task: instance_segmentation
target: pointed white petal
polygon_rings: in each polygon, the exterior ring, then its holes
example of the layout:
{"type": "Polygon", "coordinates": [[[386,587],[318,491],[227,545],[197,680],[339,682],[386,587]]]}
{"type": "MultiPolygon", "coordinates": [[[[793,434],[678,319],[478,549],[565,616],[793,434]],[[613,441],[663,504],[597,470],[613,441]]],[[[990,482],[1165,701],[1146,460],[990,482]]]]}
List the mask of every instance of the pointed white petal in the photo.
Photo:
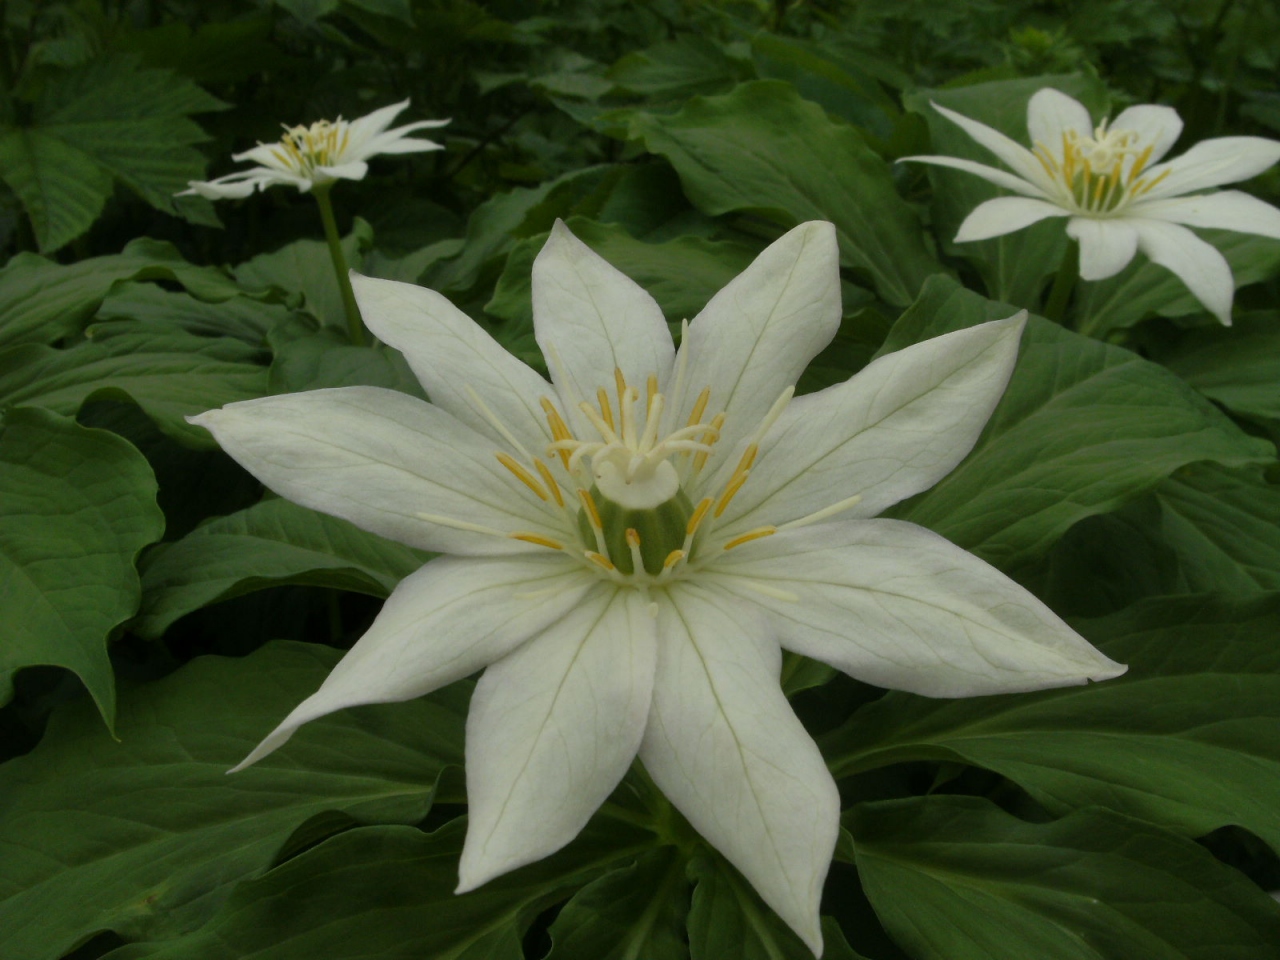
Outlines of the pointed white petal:
{"type": "Polygon", "coordinates": [[[1021,178],[1043,189],[1047,189],[1047,175],[1039,160],[1029,150],[993,128],[934,103],[933,107],[945,117],[959,126],[977,142],[994,154],[1021,178]]]}
{"type": "Polygon", "coordinates": [[[1178,276],[1196,298],[1225,325],[1231,325],[1231,308],[1234,291],[1234,283],[1229,264],[1218,250],[1182,226],[1162,221],[1133,219],[1129,221],[1137,231],[1140,249],[1154,262],[1168,269],[1178,276]]]}
{"type": "Polygon", "coordinates": [[[613,393],[615,369],[621,369],[627,381],[643,395],[648,376],[654,373],[665,386],[674,354],[673,342],[659,306],[648,293],[576,238],[559,219],[533,264],[532,295],[536,340],[546,359],[568,416],[585,425],[575,403],[595,400],[598,387],[604,386],[613,393]]]}
{"type": "Polygon", "coordinates": [[[1152,145],[1152,151],[1146,162],[1148,166],[1158,163],[1178,139],[1183,129],[1183,123],[1174,108],[1157,105],[1138,105],[1127,108],[1110,123],[1109,129],[1116,132],[1129,130],[1138,134],[1140,145],[1152,145]]]}
{"type": "Polygon", "coordinates": [[[1079,243],[1079,276],[1086,281],[1097,281],[1114,275],[1129,264],[1137,250],[1138,236],[1136,231],[1127,221],[1120,219],[1097,219],[1082,217],[1072,217],[1067,226],[1067,234],[1079,243]]]}
{"type": "Polygon", "coordinates": [[[285,158],[285,152],[279,143],[260,144],[243,152],[232,155],[232,159],[237,162],[249,161],[271,170],[296,174],[297,166],[285,158]]]}
{"type": "MultiPolygon", "coordinates": [[[[955,467],[971,449],[1004,390],[1013,369],[1026,314],[956,331],[878,358],[848,381],[794,400],[765,439],[748,479],[724,514],[723,536],[728,537],[759,526],[797,520],[857,494],[863,498],[848,515],[873,516],[894,503],[932,486],[955,467]]],[[[714,481],[721,486],[728,480],[727,470],[721,470],[714,481]]]]}
{"type": "Polygon", "coordinates": [[[374,136],[367,141],[362,149],[362,156],[366,157],[378,154],[399,154],[443,149],[443,145],[428,139],[409,138],[408,134],[424,129],[432,129],[445,126],[452,121],[445,119],[418,121],[388,130],[374,136]]]}
{"type": "Polygon", "coordinates": [[[365,323],[378,338],[403,353],[433,402],[504,449],[510,445],[473,398],[479,396],[481,403],[536,457],[551,439],[538,400],[554,395],[553,388],[536,372],[513,356],[440,293],[417,285],[365,277],[353,272],[350,279],[365,323]]]}
{"type": "Polygon", "coordinates": [[[316,166],[314,180],[322,184],[326,178],[337,179],[348,179],[357,180],[362,179],[367,175],[368,165],[362,160],[356,160],[332,166],[316,166]]]}
{"type": "Polygon", "coordinates": [[[1146,202],[1140,201],[1133,206],[1131,215],[1183,224],[1192,227],[1224,229],[1276,238],[1280,238],[1280,209],[1248,194],[1238,191],[1223,191],[1218,193],[1180,197],[1146,202]]]}
{"type": "Polygon", "coordinates": [[[911,156],[902,158],[897,162],[918,162],[951,168],[974,174],[996,185],[1028,197],[1043,198],[1048,195],[1045,189],[1006,171],[973,161],[959,158],[943,156],[911,156]]]}
{"type": "Polygon", "coordinates": [[[231,772],[247,767],[282,746],[301,725],[346,707],[407,700],[431,692],[485,667],[565,615],[597,581],[576,562],[560,557],[540,556],[508,559],[437,558],[399,583],[370,628],[338,663],[315,694],[306,699],[231,772]]]}
{"type": "Polygon", "coordinates": [[[1038,144],[1049,150],[1056,160],[1062,161],[1064,133],[1073,132],[1079,137],[1091,137],[1093,132],[1093,125],[1087,109],[1073,98],[1056,89],[1047,87],[1038,91],[1029,99],[1027,109],[1028,131],[1033,145],[1038,144]]]}
{"type": "Polygon", "coordinates": [[[1043,200],[1026,197],[1000,197],[980,203],[962,222],[955,238],[956,243],[983,240],[1017,231],[1046,218],[1067,216],[1069,212],[1061,207],[1043,200]]]}
{"type": "Polygon", "coordinates": [[[1246,180],[1266,170],[1280,160],[1280,142],[1264,138],[1239,136],[1212,139],[1198,143],[1181,155],[1168,162],[1149,168],[1142,178],[1148,182],[1169,170],[1169,174],[1146,195],[1147,200],[1175,196],[1224,184],[1246,180]]]}
{"type": "Polygon", "coordinates": [[[769,610],[781,644],[787,648],[825,662],[864,682],[934,697],[958,697],[1025,691],[1109,679],[1126,670],[1100,653],[1029,592],[981,560],[922,527],[900,521],[877,519],[840,521],[777,534],[730,551],[706,580],[738,600],[757,603],[769,610]],[[777,599],[786,593],[797,599],[777,599]]]}
{"type": "Polygon", "coordinates": [[[421,518],[423,512],[496,529],[502,533],[527,532],[554,538],[563,537],[566,520],[552,505],[537,500],[494,456],[496,446],[440,409],[396,391],[370,387],[347,387],[268,397],[235,403],[189,418],[191,422],[208,428],[228,454],[278,494],[305,506],[349,520],[364,529],[422,549],[466,555],[498,555],[546,549],[511,539],[437,524],[421,518]]]}
{"type": "Polygon", "coordinates": [[[506,872],[549,855],[572,840],[625,774],[639,748],[650,706],[656,655],[655,622],[640,591],[598,583],[592,593],[556,624],[487,669],[476,688],[467,721],[466,750],[468,829],[460,860],[458,893],[469,891],[506,872]]]}
{"type": "Polygon", "coordinates": [[[831,341],[840,325],[841,305],[838,266],[839,255],[833,225],[815,220],[798,226],[770,245],[737,277],[717,293],[692,322],[682,351],[688,351],[684,396],[673,410],[672,428],[684,425],[701,389],[710,387],[709,414],[723,410],[727,415],[720,443],[727,450],[743,435],[753,431],[785,388],[794,384],[811,359],[831,341]]]}
{"type": "Polygon", "coordinates": [[[823,949],[817,909],[838,831],[839,796],[819,750],[792,711],[778,684],[780,656],[776,644],[762,635],[763,624],[751,609],[685,583],[657,596],[660,605],[658,662],[651,713],[640,756],[655,782],[695,829],[743,874],[764,900],[819,956],[823,949]]]}
{"type": "Polygon", "coordinates": [[[238,199],[246,197],[253,193],[255,189],[265,188],[279,181],[276,175],[270,173],[264,174],[254,171],[246,171],[240,174],[233,174],[211,181],[203,182],[189,181],[189,189],[178,195],[196,194],[210,200],[225,199],[238,199]]]}
{"type": "Polygon", "coordinates": [[[370,154],[361,152],[369,140],[385,131],[402,111],[409,106],[410,100],[405,100],[378,109],[349,123],[347,145],[344,154],[368,156],[370,154]]]}

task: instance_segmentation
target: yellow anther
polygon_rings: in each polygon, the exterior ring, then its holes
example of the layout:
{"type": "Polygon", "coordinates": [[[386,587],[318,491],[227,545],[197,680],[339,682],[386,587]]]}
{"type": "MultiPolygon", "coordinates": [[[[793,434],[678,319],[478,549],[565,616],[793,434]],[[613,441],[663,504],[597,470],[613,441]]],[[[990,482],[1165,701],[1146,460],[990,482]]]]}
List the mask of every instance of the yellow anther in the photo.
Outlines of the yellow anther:
{"type": "Polygon", "coordinates": [[[589,520],[593,528],[598,531],[603,529],[601,519],[593,499],[589,491],[585,489],[579,488],[577,492],[580,500],[588,515],[589,520]]]}
{"type": "Polygon", "coordinates": [[[560,507],[564,507],[564,500],[558,484],[547,466],[540,460],[536,460],[535,465],[544,483],[560,507]]]}
{"type": "Polygon", "coordinates": [[[1172,172],[1172,168],[1167,168],[1152,180],[1135,186],[1132,196],[1137,197],[1143,195],[1149,192],[1167,177],[1172,172]]]}
{"type": "Polygon", "coordinates": [[[589,550],[585,550],[584,555],[587,559],[595,563],[607,571],[611,572],[617,569],[615,565],[605,556],[600,553],[589,550]]]}
{"type": "Polygon", "coordinates": [[[633,547],[639,547],[641,542],[639,532],[634,528],[627,528],[625,535],[628,546],[633,547]]]}
{"type": "Polygon", "coordinates": [[[602,417],[611,429],[615,429],[615,424],[607,392],[604,387],[599,387],[597,391],[597,398],[600,406],[602,417]]]}
{"type": "Polygon", "coordinates": [[[750,470],[736,472],[726,487],[715,507],[714,516],[718,518],[722,515],[735,495],[746,481],[749,476],[750,470]]]}
{"type": "Polygon", "coordinates": [[[710,397],[710,388],[705,386],[698,396],[690,415],[687,425],[693,426],[701,422],[701,418],[707,407],[710,397]]]}
{"type": "Polygon", "coordinates": [[[663,565],[664,570],[672,568],[682,560],[687,555],[683,549],[675,549],[670,552],[664,560],[663,565]]]}
{"type": "MultiPolygon", "coordinates": [[[[702,441],[710,446],[715,444],[719,439],[721,429],[725,420],[725,414],[721,411],[712,420],[703,436],[702,441]]],[[[698,452],[695,456],[693,465],[695,472],[702,469],[710,455],[709,449],[698,452]]]]}
{"type": "Polygon", "coordinates": [[[498,452],[495,457],[511,472],[543,501],[549,501],[549,496],[536,477],[506,452],[498,452]]]}
{"type": "Polygon", "coordinates": [[[752,442],[746,449],[735,470],[734,476],[741,472],[748,470],[752,467],[758,453],[758,444],[752,442]]]}
{"type": "Polygon", "coordinates": [[[519,532],[509,534],[509,538],[546,547],[557,550],[564,550],[564,545],[555,540],[535,533],[519,532]]]}
{"type": "MultiPolygon", "coordinates": [[[[548,398],[544,397],[539,401],[545,414],[554,440],[559,441],[573,439],[573,435],[564,422],[556,408],[548,398]]],[[[559,449],[558,452],[563,465],[567,470],[570,458],[570,451],[566,449],[559,449]]]]}
{"type": "Polygon", "coordinates": [[[654,398],[658,392],[658,379],[656,374],[649,374],[646,385],[647,389],[646,405],[646,409],[651,409],[654,398]]]}
{"type": "Polygon", "coordinates": [[[710,509],[714,501],[712,497],[705,497],[698,504],[686,525],[686,536],[691,537],[695,535],[704,518],[710,509]]]}
{"type": "Polygon", "coordinates": [[[620,410],[626,405],[626,397],[627,386],[624,375],[619,367],[615,367],[614,373],[615,383],[620,410]]]}
{"type": "Polygon", "coordinates": [[[726,542],[723,549],[727,551],[743,544],[775,534],[777,532],[777,528],[773,526],[764,526],[747,532],[726,542]]]}
{"type": "Polygon", "coordinates": [[[1135,179],[1140,176],[1151,156],[1154,148],[1154,144],[1150,144],[1140,152],[1135,160],[1129,174],[1130,180],[1135,179]]]}
{"type": "Polygon", "coordinates": [[[645,572],[645,569],[640,547],[641,541],[638,531],[633,528],[628,528],[625,533],[626,540],[629,550],[632,562],[632,571],[637,574],[645,572]]]}

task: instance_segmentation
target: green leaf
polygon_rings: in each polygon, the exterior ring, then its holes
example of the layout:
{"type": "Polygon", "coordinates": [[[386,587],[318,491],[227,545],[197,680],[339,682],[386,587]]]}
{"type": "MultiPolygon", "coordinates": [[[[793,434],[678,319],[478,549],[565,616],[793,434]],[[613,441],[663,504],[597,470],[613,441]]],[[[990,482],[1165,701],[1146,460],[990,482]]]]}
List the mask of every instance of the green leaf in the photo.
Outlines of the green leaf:
{"type": "Polygon", "coordinates": [[[294,830],[315,815],[337,809],[362,822],[417,822],[429,811],[437,779],[446,766],[460,763],[469,686],[462,684],[411,702],[353,709],[310,723],[276,754],[247,770],[228,777],[226,772],[326,677],[340,653],[317,645],[276,642],[242,659],[201,657],[166,678],[122,693],[116,740],[109,736],[83,701],[56,710],[44,738],[34,751],[0,766],[0,853],[7,867],[0,877],[0,955],[36,960],[54,960],[97,931],[112,930],[129,940],[176,936],[200,926],[218,910],[237,882],[266,869],[294,830]]]}
{"type": "Polygon", "coordinates": [[[608,78],[625,91],[656,100],[681,101],[698,94],[720,93],[753,76],[750,66],[730,56],[720,44],[697,34],[684,34],[622,57],[608,72],[608,78]]]}
{"type": "Polygon", "coordinates": [[[214,303],[207,302],[180,291],[168,291],[155,284],[117,281],[93,317],[97,321],[127,320],[133,322],[138,330],[172,331],[175,327],[200,337],[233,337],[256,346],[265,345],[269,330],[290,318],[290,311],[283,305],[240,296],[214,303]]]}
{"type": "Polygon", "coordinates": [[[823,738],[823,750],[836,777],[910,760],[958,761],[990,769],[1018,783],[1052,813],[1062,814],[1093,804],[1197,837],[1230,824],[1246,827],[1280,851],[1280,728],[1280,597],[1272,593],[1261,599],[1232,602],[1212,597],[1162,598],[1144,601],[1108,618],[1075,623],[1082,634],[1110,657],[1129,666],[1128,674],[1106,682],[1037,693],[946,701],[893,692],[859,710],[842,728],[823,738]]]}
{"type": "MultiPolygon", "coordinates": [[[[957,244],[952,242],[963,219],[979,204],[1002,194],[1002,190],[972,174],[929,164],[925,170],[933,187],[934,231],[947,252],[976,262],[990,297],[1035,310],[1045,278],[1055,272],[1067,248],[1064,220],[1052,219],[1008,235],[984,241],[957,244]]],[[[959,157],[1003,169],[1002,163],[955,124],[932,108],[933,102],[993,127],[1019,143],[1028,144],[1027,103],[1033,94],[1044,87],[1056,88],[1085,104],[1095,116],[1106,115],[1107,91],[1097,78],[1074,75],[1002,80],[947,89],[920,90],[903,96],[906,109],[926,119],[932,144],[929,154],[959,157]]]]}
{"type": "Polygon", "coordinates": [[[1180,471],[1156,488],[1156,498],[1161,508],[1163,537],[1177,555],[1189,591],[1247,594],[1280,589],[1280,489],[1264,480],[1261,469],[1232,471],[1212,464],[1197,464],[1180,471]]]}
{"type": "Polygon", "coordinates": [[[34,108],[32,127],[7,129],[0,139],[0,166],[5,180],[24,203],[42,252],[56,250],[89,229],[111,192],[113,182],[120,181],[157,209],[177,213],[172,196],[204,176],[204,158],[191,146],[208,138],[187,115],[223,109],[225,105],[189,80],[164,70],[141,68],[133,56],[105,56],[50,78],[34,108]]]}
{"type": "Polygon", "coordinates": [[[1280,314],[1270,312],[1241,316],[1230,329],[1219,326],[1189,331],[1176,338],[1162,337],[1148,345],[1153,357],[1207,396],[1241,415],[1280,420],[1280,325],[1280,314]]]}
{"type": "Polygon", "coordinates": [[[688,912],[689,892],[684,860],[675,847],[663,846],[644,855],[635,863],[612,871],[582,889],[563,908],[549,930],[554,946],[547,960],[687,960],[690,951],[684,941],[685,918],[688,912]]]}
{"type": "Polygon", "coordinates": [[[1196,844],[1140,822],[1101,811],[1085,811],[1045,825],[1021,822],[982,798],[933,796],[857,806],[851,818],[860,877],[877,913],[898,942],[916,956],[968,960],[1112,960],[1126,956],[1148,960],[1266,960],[1280,956],[1280,908],[1261,890],[1196,844]]]}
{"type": "Polygon", "coordinates": [[[108,727],[115,721],[115,695],[112,671],[106,648],[107,634],[135,611],[141,593],[133,562],[141,548],[162,536],[165,521],[156,503],[156,481],[146,460],[130,443],[108,432],[81,427],[73,421],[34,407],[7,410],[0,427],[0,595],[5,598],[6,638],[0,649],[0,704],[11,698],[13,673],[31,665],[51,665],[71,670],[84,682],[108,727]]]}
{"type": "Polygon", "coordinates": [[[120,254],[87,259],[65,267],[33,254],[19,253],[0,272],[0,347],[33,342],[50,343],[82,329],[84,322],[95,313],[116,284],[122,281],[162,280],[180,283],[193,296],[205,301],[223,302],[243,293],[232,280],[216,269],[189,265],[170,244],[142,237],[129,243],[120,254]]]}
{"type": "MultiPolygon", "coordinates": [[[[1129,351],[1085,338],[1031,316],[1011,382],[969,458],[931,490],[893,510],[894,515],[926,526],[1001,568],[1020,566],[1042,554],[1071,526],[1086,516],[1109,511],[1149,490],[1181,466],[1204,459],[1235,465],[1270,460],[1272,445],[1248,436],[1176,376],[1129,351]]],[[[891,330],[882,353],[959,328],[1011,314],[1014,309],[982,298],[945,277],[931,278],[920,297],[891,330]]]]}
{"type": "Polygon", "coordinates": [[[420,567],[430,556],[361,530],[347,521],[315,512],[282,499],[272,499],[202,525],[181,540],[148,551],[141,564],[143,600],[133,628],[144,637],[159,637],[176,619],[206,605],[268,587],[291,584],[355,591],[385,598],[400,580],[420,567]]]}
{"type": "Polygon", "coordinates": [[[665,156],[677,170],[689,199],[711,216],[740,211],[767,215],[785,227],[813,219],[829,219],[836,225],[843,265],[869,274],[878,293],[891,304],[909,304],[928,275],[940,269],[925,247],[915,212],[897,195],[888,166],[865,142],[856,128],[830,120],[820,107],[800,98],[791,85],[771,80],[742,84],[728,95],[693,99],[676,115],[635,114],[629,136],[643,140],[647,150],[665,156]]]}
{"type": "Polygon", "coordinates": [[[409,827],[368,827],[341,833],[255,880],[242,884],[205,928],[167,942],[126,947],[113,954],[113,960],[189,960],[254,960],[311,956],[334,960],[523,960],[522,935],[538,913],[572,890],[595,878],[616,862],[643,851],[653,835],[612,822],[594,821],[565,849],[549,858],[498,878],[463,896],[453,895],[466,820],[458,818],[430,835],[409,827]]]}
{"type": "Polygon", "coordinates": [[[0,351],[0,406],[31,403],[73,417],[87,401],[107,399],[135,402],[167,434],[191,446],[213,446],[207,431],[187,423],[184,418],[221,405],[264,395],[267,385],[267,369],[254,363],[259,352],[238,340],[197,337],[178,330],[138,332],[134,323],[121,322],[93,327],[93,339],[61,351],[37,344],[28,344],[0,351]]]}
{"type": "Polygon", "coordinates": [[[272,393],[296,392],[333,387],[360,385],[379,386],[425,398],[421,385],[401,353],[379,342],[369,347],[351,345],[345,332],[328,327],[319,332],[280,342],[281,338],[272,337],[275,355],[270,370],[270,388],[272,393]]]}

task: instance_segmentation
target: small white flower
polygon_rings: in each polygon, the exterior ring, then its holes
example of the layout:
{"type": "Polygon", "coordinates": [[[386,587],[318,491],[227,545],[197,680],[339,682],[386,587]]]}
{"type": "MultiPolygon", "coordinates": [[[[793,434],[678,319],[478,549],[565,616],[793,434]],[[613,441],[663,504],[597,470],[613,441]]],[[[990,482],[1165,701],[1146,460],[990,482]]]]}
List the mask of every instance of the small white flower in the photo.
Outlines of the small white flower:
{"type": "Polygon", "coordinates": [[[1010,233],[1050,217],[1068,217],[1067,234],[1079,242],[1081,278],[1092,281],[1114,276],[1130,262],[1137,249],[1178,276],[1198,300],[1224,324],[1230,324],[1234,284],[1229,266],[1220,252],[1185,227],[1217,228],[1280,238],[1280,210],[1238,190],[1188,195],[1195,191],[1252,178],[1280,160],[1280,142],[1256,137],[1226,137],[1203,141],[1175,159],[1159,163],[1182,132],[1182,122],[1172,107],[1138,105],[1095,127],[1084,105],[1054,89],[1045,87],[1032,96],[1028,104],[1028,127],[1033,149],[1028,150],[996,130],[934,103],[933,107],[1003,161],[1013,173],[968,160],[943,156],[915,156],[902,159],[950,167],[978,175],[1021,196],[992,199],[977,206],[959,227],[956,242],[983,240],[1010,233]]]}
{"type": "Polygon", "coordinates": [[[206,182],[190,181],[190,189],[178,195],[198,194],[209,199],[240,198],[278,184],[293,185],[303,192],[339,179],[362,179],[367,173],[367,159],[377,154],[399,154],[440,150],[443,146],[428,139],[410,138],[408,134],[418,130],[442,127],[450,120],[423,120],[388,130],[394,118],[409,105],[406,99],[349,122],[339,117],[336,121],[320,120],[308,126],[285,127],[285,133],[278,143],[262,144],[232,157],[236,161],[250,161],[259,165],[206,182]]]}
{"type": "Polygon", "coordinates": [[[1126,669],[1100,654],[1029,593],[983,562],[919,526],[873,516],[939,481],[969,452],[1005,387],[1015,362],[1024,315],[965,329],[880,358],[848,382],[793,400],[794,383],[840,322],[838,251],[830,223],[800,225],[769,247],[688,325],[678,354],[655,300],[557,224],[533,267],[534,330],[552,373],[551,383],[516,359],[438,293],[407,284],[356,277],[361,309],[375,335],[404,353],[433,402],[370,386],[332,389],[239,402],[196,417],[240,463],[285,497],[419,548],[445,553],[397,586],[374,623],[320,687],[247,757],[241,768],[277,749],[304,723],[347,706],[415,698],[484,668],[467,717],[466,759],[469,825],[460,865],[460,893],[555,851],[573,839],[638,756],[656,783],[699,833],[739,869],[771,907],[820,955],[819,899],[838,833],[839,797],[825,762],[778,687],[782,647],[814,657],[873,684],[944,697],[1023,691],[1113,677],[1126,669]]]}

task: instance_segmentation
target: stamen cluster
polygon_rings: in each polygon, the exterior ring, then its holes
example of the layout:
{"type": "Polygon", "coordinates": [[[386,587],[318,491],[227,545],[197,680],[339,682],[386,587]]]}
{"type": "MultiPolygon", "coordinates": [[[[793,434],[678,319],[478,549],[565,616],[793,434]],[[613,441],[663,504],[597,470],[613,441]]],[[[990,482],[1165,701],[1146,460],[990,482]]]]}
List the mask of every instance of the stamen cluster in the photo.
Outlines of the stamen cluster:
{"type": "Polygon", "coordinates": [[[278,147],[274,147],[271,152],[282,164],[295,168],[300,175],[311,177],[317,168],[329,166],[339,161],[348,147],[350,136],[350,125],[340,117],[336,121],[320,120],[310,125],[284,126],[285,132],[278,147]]]}
{"type": "Polygon", "coordinates": [[[1117,213],[1130,203],[1149,192],[1169,174],[1169,168],[1154,177],[1144,177],[1143,173],[1153,154],[1154,144],[1141,145],[1139,133],[1129,130],[1108,130],[1106,120],[1095,129],[1093,137],[1082,136],[1075,130],[1063,130],[1060,162],[1049,147],[1037,140],[1032,152],[1050,178],[1059,186],[1060,198],[1066,206],[1091,215],[1117,213]]]}

